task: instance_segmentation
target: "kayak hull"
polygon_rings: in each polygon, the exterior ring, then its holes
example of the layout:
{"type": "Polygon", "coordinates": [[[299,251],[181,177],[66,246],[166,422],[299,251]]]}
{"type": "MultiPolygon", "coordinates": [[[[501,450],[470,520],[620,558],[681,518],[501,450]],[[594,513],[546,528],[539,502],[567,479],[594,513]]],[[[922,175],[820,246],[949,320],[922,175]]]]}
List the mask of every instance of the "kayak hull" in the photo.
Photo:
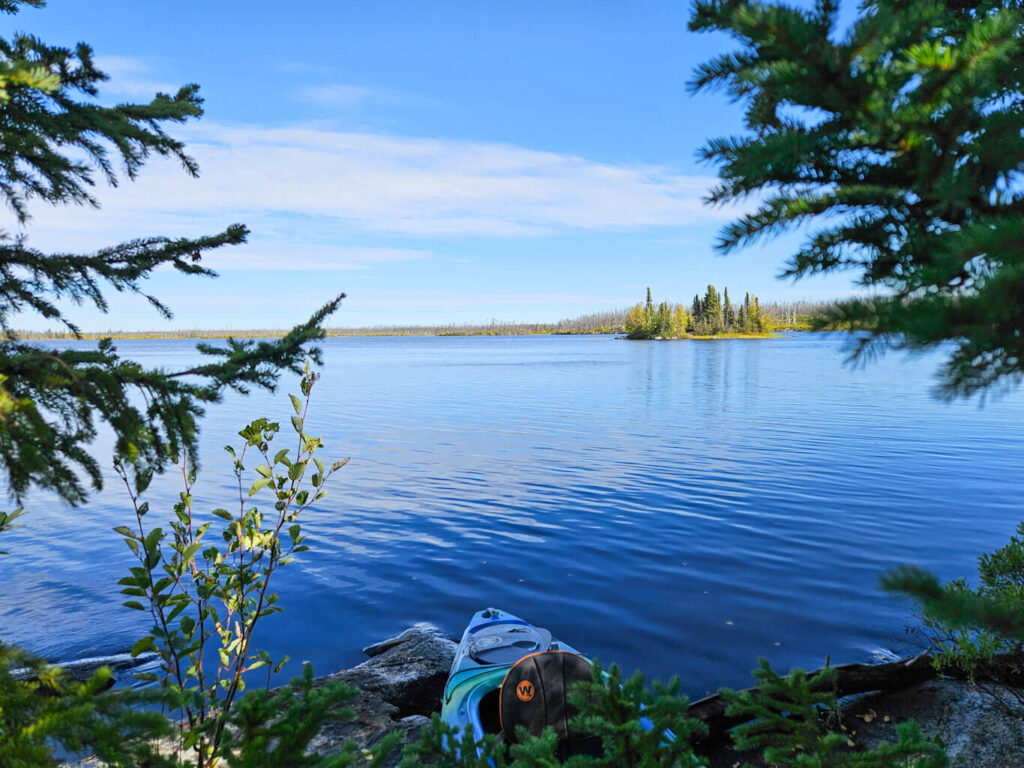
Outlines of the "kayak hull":
{"type": "Polygon", "coordinates": [[[567,644],[551,637],[549,633],[512,614],[493,608],[488,608],[473,615],[461,639],[442,698],[441,718],[449,725],[457,728],[460,737],[470,728],[477,740],[485,734],[500,732],[497,705],[498,696],[502,683],[513,664],[521,658],[532,653],[550,650],[559,650],[581,655],[578,651],[567,644]],[[545,648],[541,646],[545,635],[550,641],[545,648]],[[525,640],[512,642],[521,637],[525,640]]]}

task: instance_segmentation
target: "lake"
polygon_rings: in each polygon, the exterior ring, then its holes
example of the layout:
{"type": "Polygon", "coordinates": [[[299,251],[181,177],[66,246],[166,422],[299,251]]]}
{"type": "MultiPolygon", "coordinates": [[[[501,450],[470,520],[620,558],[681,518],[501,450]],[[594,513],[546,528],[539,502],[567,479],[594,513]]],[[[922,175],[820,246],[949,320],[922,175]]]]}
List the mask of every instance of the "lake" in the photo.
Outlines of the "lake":
{"type": "MultiPolygon", "coordinates": [[[[925,565],[947,578],[974,575],[977,554],[1003,544],[1024,515],[1024,397],[1019,393],[986,403],[941,403],[930,396],[939,357],[888,356],[862,370],[845,367],[842,335],[792,333],[777,339],[629,343],[606,336],[339,338],[324,341],[325,364],[307,425],[328,439],[324,457],[353,457],[305,521],[311,547],[276,583],[285,613],[269,618],[257,640],[274,654],[311,661],[322,674],[361,661],[359,648],[422,620],[459,635],[472,612],[493,605],[528,618],[591,655],[663,679],[678,673],[690,695],[746,683],[759,655],[783,667],[868,660],[882,648],[899,652],[914,648],[912,607],[879,591],[879,574],[898,563],[925,565]]],[[[134,560],[111,527],[130,520],[128,497],[109,472],[106,487],[81,509],[69,509],[43,493],[32,494],[24,527],[2,538],[12,557],[0,559],[0,637],[57,660],[126,650],[146,627],[145,615],[123,608],[116,583],[134,560]]],[[[223,447],[249,419],[265,414],[287,425],[295,379],[289,375],[277,395],[229,396],[203,420],[203,467],[194,494],[200,510],[231,505],[233,474],[223,447]]],[[[196,358],[193,341],[118,341],[123,353],[153,366],[184,367],[196,358]]],[[[152,484],[150,523],[168,518],[180,486],[172,472],[152,484]]]]}

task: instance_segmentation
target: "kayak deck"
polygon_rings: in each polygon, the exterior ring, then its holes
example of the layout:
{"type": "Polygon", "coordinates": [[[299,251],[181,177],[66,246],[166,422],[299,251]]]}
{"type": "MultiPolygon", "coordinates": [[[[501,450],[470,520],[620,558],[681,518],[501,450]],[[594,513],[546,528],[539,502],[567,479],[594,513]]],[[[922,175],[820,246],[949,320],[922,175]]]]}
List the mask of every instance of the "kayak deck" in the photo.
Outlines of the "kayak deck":
{"type": "Polygon", "coordinates": [[[496,734],[501,732],[499,709],[499,694],[502,683],[513,664],[528,655],[548,651],[563,651],[580,655],[574,648],[552,637],[550,632],[504,611],[488,608],[473,615],[460,642],[443,695],[441,716],[445,722],[458,728],[461,735],[470,727],[476,739],[487,733],[496,734]]]}

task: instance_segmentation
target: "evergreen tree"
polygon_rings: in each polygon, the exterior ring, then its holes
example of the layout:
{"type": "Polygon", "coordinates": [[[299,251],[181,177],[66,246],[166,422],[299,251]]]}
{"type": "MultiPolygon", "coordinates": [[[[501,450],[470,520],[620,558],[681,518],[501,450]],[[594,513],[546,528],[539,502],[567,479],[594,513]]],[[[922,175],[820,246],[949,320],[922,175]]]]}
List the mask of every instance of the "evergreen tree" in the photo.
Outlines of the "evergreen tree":
{"type": "Polygon", "coordinates": [[[698,31],[723,31],[738,39],[741,47],[700,65],[690,85],[694,91],[722,88],[746,105],[746,134],[709,141],[702,156],[719,167],[720,183],[708,196],[712,204],[760,196],[761,206],[724,228],[716,247],[726,254],[761,238],[808,227],[808,239],[789,260],[785,274],[796,277],[853,268],[863,286],[877,291],[875,298],[844,301],[825,321],[868,329],[860,347],[923,349],[953,341],[953,351],[943,367],[940,393],[946,397],[967,396],[999,383],[1008,385],[1024,378],[1024,191],[1018,181],[1024,169],[1024,109],[1020,108],[1024,74],[1024,8],[1018,0],[966,0],[957,3],[866,0],[853,24],[839,20],[837,0],[821,0],[808,9],[754,0],[697,0],[689,28],[698,31]]]}
{"type": "Polygon", "coordinates": [[[759,314],[759,309],[756,296],[751,298],[747,305],[747,323],[748,331],[752,333],[756,333],[760,331],[759,314]]]}
{"type": "Polygon", "coordinates": [[[707,332],[711,334],[716,334],[722,332],[723,328],[723,310],[721,297],[714,286],[709,284],[703,302],[703,311],[707,327],[707,332]]]}
{"type": "MultiPolygon", "coordinates": [[[[319,355],[305,344],[323,336],[322,321],[338,307],[342,296],[332,300],[278,342],[229,341],[221,348],[202,343],[198,348],[210,361],[179,372],[147,367],[121,357],[108,339],[93,349],[46,351],[20,341],[12,325],[20,312],[34,312],[62,326],[77,338],[80,331],[61,309],[61,302],[85,303],[107,312],[106,293],[111,290],[143,296],[163,317],[171,317],[170,308],[144,289],[144,281],[161,265],[190,276],[216,276],[200,259],[209,250],[245,242],[247,229],[237,223],[216,234],[197,238],[144,237],[87,254],[44,253],[29,246],[25,238],[0,233],[0,461],[9,490],[18,500],[32,485],[53,490],[70,503],[81,503],[87,496],[86,482],[98,490],[101,484],[100,462],[86,451],[102,421],[114,431],[115,454],[143,478],[162,470],[169,457],[184,452],[195,461],[196,425],[205,404],[217,401],[226,389],[244,393],[253,387],[273,389],[281,369],[300,371],[303,357],[319,355]]],[[[122,178],[134,179],[146,160],[154,154],[176,159],[188,175],[196,176],[199,170],[182,143],[165,132],[165,126],[200,117],[203,104],[196,85],[185,85],[174,95],[160,93],[149,103],[102,107],[93,100],[106,76],[95,67],[91,47],[81,43],[73,50],[50,46],[33,37],[20,34],[0,41],[0,193],[21,225],[29,220],[28,204],[34,199],[51,204],[98,205],[90,190],[101,180],[115,186],[122,178]]],[[[16,13],[21,5],[42,6],[45,0],[0,0],[0,12],[16,13]]]]}
{"type": "Polygon", "coordinates": [[[654,336],[671,336],[672,315],[668,303],[663,301],[658,306],[653,330],[654,336]]]}
{"type": "Polygon", "coordinates": [[[725,331],[730,331],[735,324],[735,320],[733,308],[729,296],[727,286],[724,291],[723,316],[723,326],[725,331]]]}
{"type": "Polygon", "coordinates": [[[750,332],[749,321],[749,314],[750,300],[749,293],[745,293],[744,301],[739,310],[737,320],[738,329],[742,332],[750,332]]]}

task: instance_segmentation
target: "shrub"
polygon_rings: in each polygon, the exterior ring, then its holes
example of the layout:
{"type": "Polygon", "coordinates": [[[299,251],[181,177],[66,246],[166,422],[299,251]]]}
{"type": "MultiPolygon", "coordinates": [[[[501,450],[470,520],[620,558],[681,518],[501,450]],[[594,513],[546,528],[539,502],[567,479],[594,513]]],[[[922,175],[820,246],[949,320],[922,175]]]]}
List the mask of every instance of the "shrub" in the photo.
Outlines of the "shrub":
{"type": "MultiPolygon", "coordinates": [[[[233,753],[239,741],[225,738],[227,724],[237,721],[254,728],[254,712],[266,712],[269,700],[255,699],[245,705],[243,722],[236,719],[236,698],[245,688],[247,674],[266,667],[268,688],[272,672],[279,671],[288,659],[273,660],[267,652],[250,646],[256,626],[264,617],[282,611],[269,587],[276,572],[306,549],[299,518],[311,505],[325,497],[327,481],[348,459],[325,466],[317,454],[322,447],[322,438],[309,436],[305,426],[311,392],[318,376],[306,367],[300,386],[303,397],[290,396],[294,411],[290,421],[296,436],[296,448],[271,449],[281,425],[260,417],[238,432],[244,441],[239,451],[228,446],[239,490],[237,511],[215,508],[207,517],[198,512],[192,493],[195,475],[183,461],[184,487],[167,532],[158,527],[146,530],[147,503],[140,500],[152,475],[136,475],[134,490],[125,467],[117,466],[135,509],[137,527],[116,527],[139,562],[121,582],[129,598],[125,606],[150,613],[154,623],[149,633],[133,646],[132,655],[154,650],[161,658],[161,673],[140,674],[139,678],[160,684],[170,708],[178,713],[182,750],[192,750],[198,768],[215,765],[223,756],[231,761],[248,759],[233,753]],[[215,519],[222,521],[219,537],[206,537],[215,519]],[[252,483],[246,479],[246,463],[255,456],[252,483]],[[255,497],[268,498],[272,508],[264,511],[256,502],[255,497]]],[[[303,701],[308,713],[320,713],[325,694],[305,690],[303,701]]],[[[316,733],[317,721],[310,720],[304,727],[316,733]]]]}

